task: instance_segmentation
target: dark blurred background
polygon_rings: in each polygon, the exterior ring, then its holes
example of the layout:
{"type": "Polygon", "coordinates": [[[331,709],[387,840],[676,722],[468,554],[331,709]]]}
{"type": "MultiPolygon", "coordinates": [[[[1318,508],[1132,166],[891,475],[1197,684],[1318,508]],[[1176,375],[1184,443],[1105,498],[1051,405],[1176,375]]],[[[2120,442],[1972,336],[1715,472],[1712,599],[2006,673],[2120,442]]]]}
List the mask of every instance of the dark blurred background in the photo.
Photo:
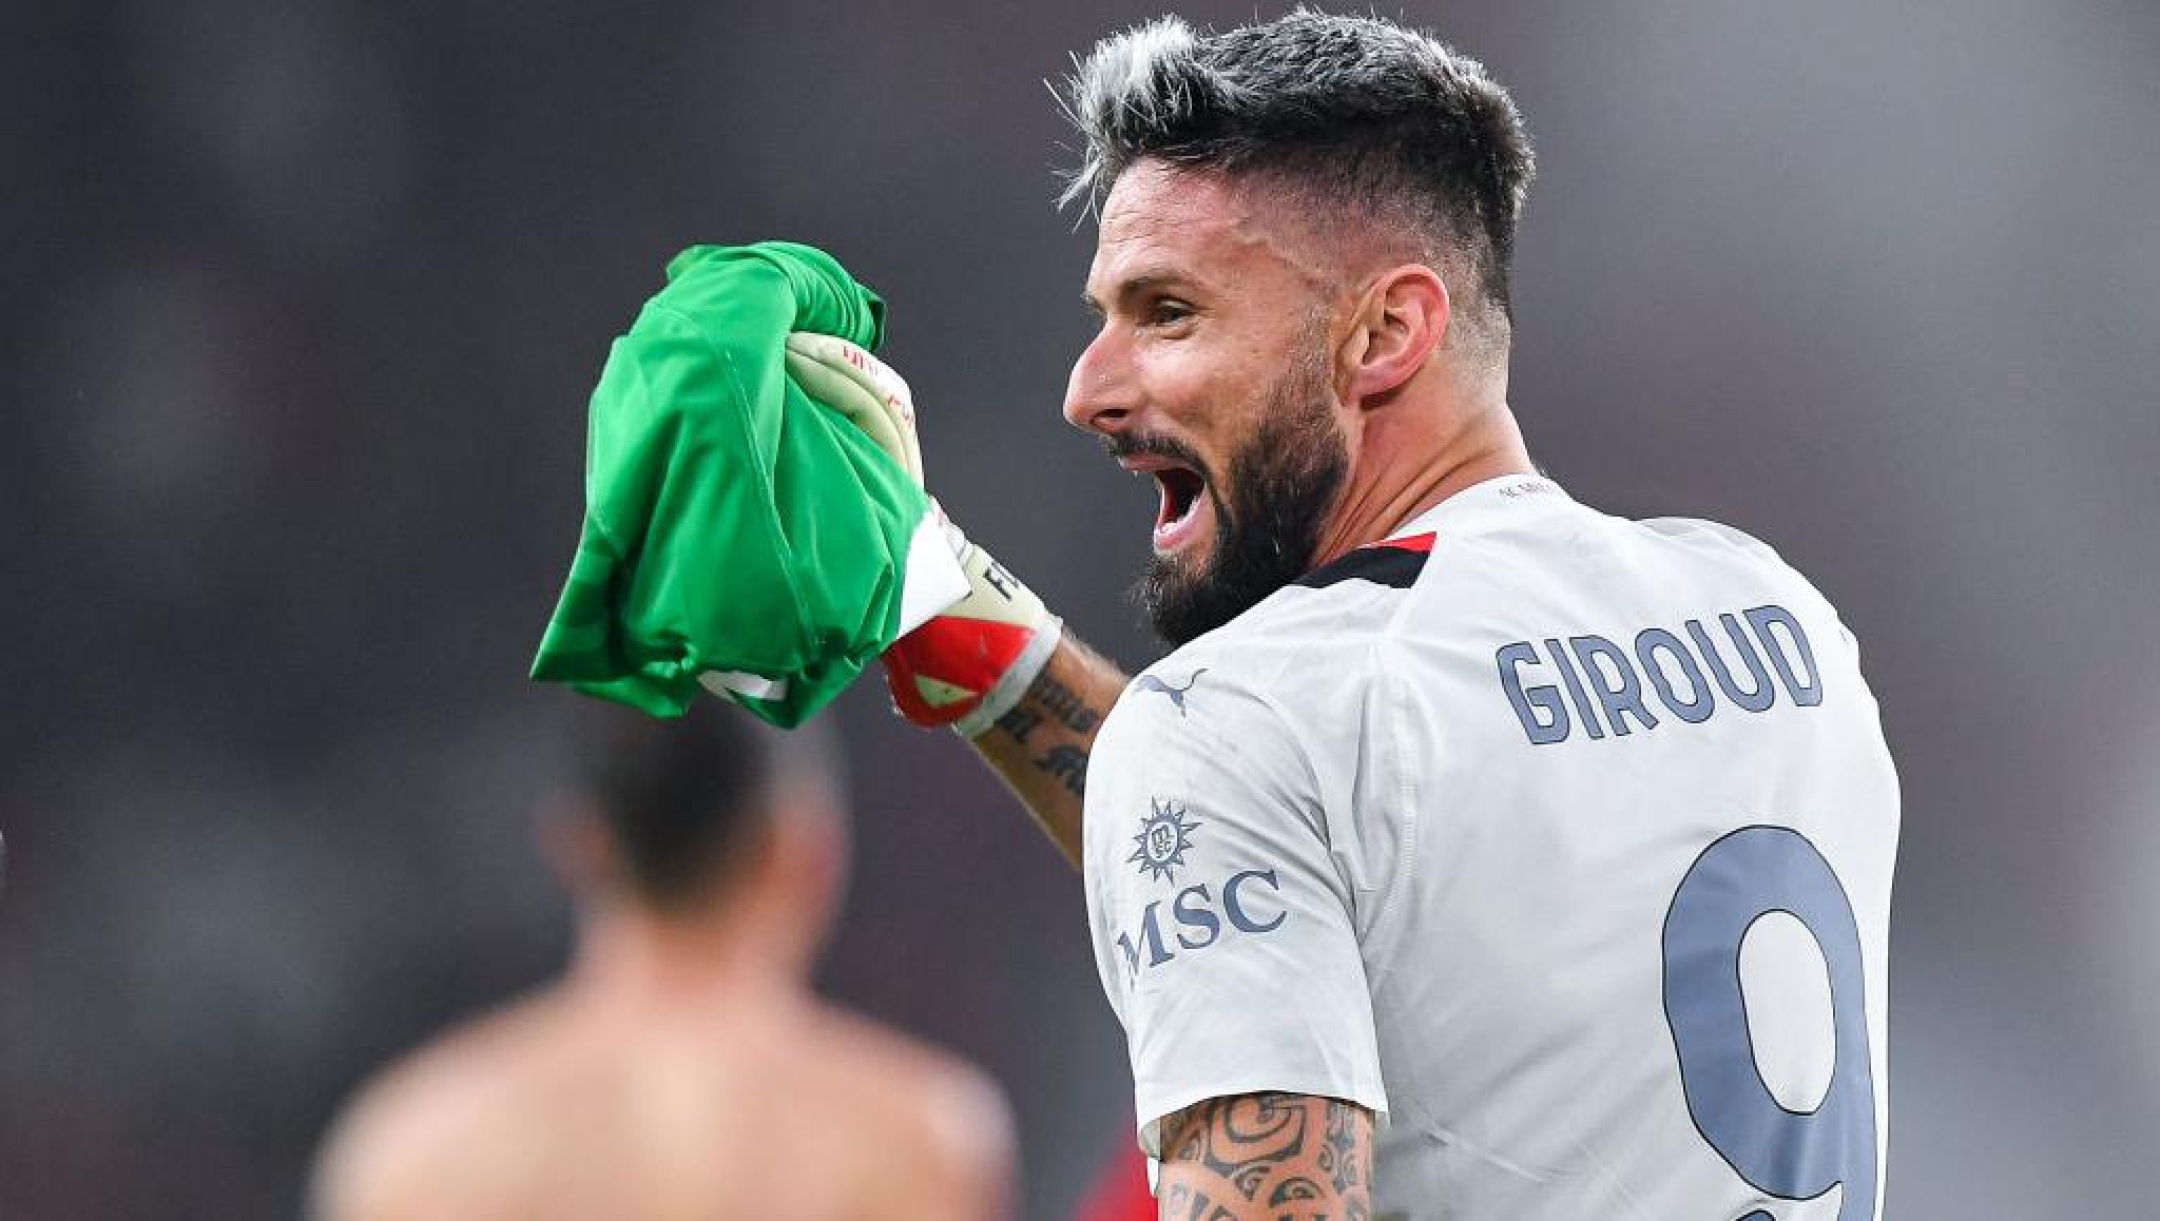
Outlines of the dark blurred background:
{"type": "MultiPolygon", "coordinates": [[[[1,7],[0,536],[12,577],[0,613],[0,822],[9,856],[0,909],[0,1215],[11,1221],[287,1217],[297,1210],[307,1157],[342,1092],[397,1048],[540,979],[563,958],[569,920],[532,840],[563,695],[522,678],[577,538],[584,399],[606,350],[681,245],[786,236],[828,247],[892,302],[890,357],[915,384],[934,491],[1085,635],[1135,666],[1155,654],[1121,592],[1145,554],[1153,500],[1057,418],[1065,372],[1090,325],[1077,302],[1093,231],[1051,207],[1068,140],[1043,84],[1097,37],[1159,11],[1121,0],[800,5],[11,0],[1,7]]],[[[1901,3],[1528,5],[1486,1],[1393,8],[1483,58],[1523,105],[1543,160],[1521,237],[1514,400],[1539,459],[1581,498],[1619,512],[1716,517],[1767,538],[1825,589],[1860,636],[1906,787],[1895,935],[1889,1218],[2144,1216],[2160,1129],[2160,819],[2160,655],[2151,626],[2160,591],[2160,8],[2130,0],[1905,0],[1901,3]]],[[[825,982],[846,1001],[981,1059],[1008,1085],[1022,1118],[1029,1218],[1059,1218],[1128,1129],[1123,1043],[1094,980],[1077,881],[956,742],[896,724],[870,682],[841,702],[859,811],[857,880],[825,982]]],[[[1249,4],[1200,3],[1195,21],[1248,20],[1249,4]]]]}

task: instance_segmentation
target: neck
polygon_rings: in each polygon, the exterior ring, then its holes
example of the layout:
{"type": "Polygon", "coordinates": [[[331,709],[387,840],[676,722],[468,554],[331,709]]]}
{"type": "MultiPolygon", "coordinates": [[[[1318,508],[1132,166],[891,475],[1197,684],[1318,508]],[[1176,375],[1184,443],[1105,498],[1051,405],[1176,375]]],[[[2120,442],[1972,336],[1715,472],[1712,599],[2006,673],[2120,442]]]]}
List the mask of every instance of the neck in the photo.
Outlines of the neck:
{"type": "Polygon", "coordinates": [[[804,962],[789,950],[791,939],[774,937],[738,912],[723,910],[664,915],[618,902],[583,914],[567,983],[568,991],[589,1001],[649,1010],[736,1008],[804,992],[804,962]]]}
{"type": "Polygon", "coordinates": [[[1376,409],[1367,421],[1354,456],[1353,474],[1313,557],[1312,567],[1323,565],[1360,546],[1389,537],[1409,521],[1457,493],[1487,480],[1510,474],[1535,474],[1535,469],[1503,392],[1488,405],[1435,422],[1435,416],[1406,410],[1407,403],[1376,409]]]}

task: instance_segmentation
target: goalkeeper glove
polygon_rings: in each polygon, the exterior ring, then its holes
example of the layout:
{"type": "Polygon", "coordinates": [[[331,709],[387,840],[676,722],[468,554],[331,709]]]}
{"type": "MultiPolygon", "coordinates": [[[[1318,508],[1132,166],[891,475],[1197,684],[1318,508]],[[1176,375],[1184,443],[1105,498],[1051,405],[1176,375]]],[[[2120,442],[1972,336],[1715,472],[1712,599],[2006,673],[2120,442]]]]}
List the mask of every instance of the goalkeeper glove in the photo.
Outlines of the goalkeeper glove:
{"type": "MultiPolygon", "coordinates": [[[[948,724],[964,737],[977,737],[1020,700],[1056,650],[1063,626],[1035,594],[948,520],[933,498],[931,508],[970,583],[967,596],[892,644],[883,655],[892,698],[901,715],[921,726],[948,724]]],[[[859,346],[831,336],[799,332],[786,339],[785,370],[810,397],[842,413],[921,485],[923,474],[911,395],[902,377],[859,346]]]]}

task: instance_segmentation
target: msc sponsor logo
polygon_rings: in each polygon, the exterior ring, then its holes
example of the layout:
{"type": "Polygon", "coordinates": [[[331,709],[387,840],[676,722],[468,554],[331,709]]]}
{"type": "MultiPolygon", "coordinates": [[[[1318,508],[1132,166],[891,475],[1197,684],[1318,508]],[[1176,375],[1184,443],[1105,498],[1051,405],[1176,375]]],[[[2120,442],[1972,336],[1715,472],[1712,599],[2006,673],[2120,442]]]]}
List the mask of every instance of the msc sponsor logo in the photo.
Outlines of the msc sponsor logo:
{"type": "Polygon", "coordinates": [[[1151,798],[1151,813],[1143,817],[1141,830],[1134,838],[1136,848],[1128,861],[1137,863],[1142,874],[1155,880],[1176,883],[1175,870],[1186,865],[1185,854],[1192,846],[1191,833],[1202,824],[1188,820],[1188,812],[1182,805],[1162,799],[1151,798]]]}
{"type": "Polygon", "coordinates": [[[1178,891],[1169,901],[1153,900],[1145,906],[1136,929],[1119,935],[1117,942],[1130,978],[1174,960],[1182,953],[1202,952],[1235,935],[1266,935],[1283,926],[1288,914],[1279,901],[1280,881],[1275,869],[1248,869],[1232,874],[1217,885],[1198,883],[1178,891]]]}
{"type": "Polygon", "coordinates": [[[1685,620],[1678,632],[1653,625],[1634,634],[1631,649],[1598,634],[1544,638],[1541,646],[1523,640],[1500,646],[1495,655],[1500,685],[1532,745],[1568,741],[1577,722],[1590,740],[1656,729],[1662,721],[1652,704],[1686,724],[1702,723],[1714,715],[1723,701],[1752,714],[1770,709],[1781,691],[1796,708],[1822,704],[1823,690],[1811,643],[1798,618],[1782,606],[1766,605],[1741,612],[1717,614],[1718,632],[1696,619],[1685,620]]]}

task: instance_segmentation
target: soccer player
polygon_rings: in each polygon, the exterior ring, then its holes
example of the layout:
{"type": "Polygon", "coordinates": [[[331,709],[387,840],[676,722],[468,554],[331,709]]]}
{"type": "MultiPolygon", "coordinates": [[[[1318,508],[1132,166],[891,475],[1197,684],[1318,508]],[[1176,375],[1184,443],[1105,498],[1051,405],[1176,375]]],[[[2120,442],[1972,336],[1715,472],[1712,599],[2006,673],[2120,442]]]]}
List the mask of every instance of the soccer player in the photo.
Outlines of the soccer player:
{"type": "Polygon", "coordinates": [[[767,1218],[849,1221],[860,1218],[979,1219],[1005,1215],[1012,1146],[1002,1097],[976,1069],[818,1001],[806,983],[843,875],[844,833],[827,753],[756,724],[748,714],[709,703],[670,723],[611,706],[586,709],[584,812],[568,816],[554,846],[581,899],[577,957],[566,978],[529,999],[448,1034],[369,1085],[336,1126],[317,1167],[314,1215],[325,1221],[767,1218]]]}
{"type": "Polygon", "coordinates": [[[1083,870],[1102,984],[1128,1035],[1140,1128],[1164,1218],[1355,1217],[1675,1221],[1878,1216],[1885,1144],[1885,953],[1899,791],[1852,638],[1821,594],[1760,541],[1708,521],[1617,519],[1578,502],[1535,469],[1508,401],[1509,262],[1534,161],[1517,108],[1476,62],[1393,22],[1301,12],[1207,35],[1169,18],[1102,42],[1080,66],[1066,100],[1086,149],[1073,194],[1097,207],[1098,243],[1085,294],[1101,326],[1071,371],[1063,413],[1161,491],[1141,600],[1174,652],[1131,680],[1078,644],[1008,570],[961,541],[975,595],[886,654],[896,702],[912,719],[961,729],[1083,870]]]}

